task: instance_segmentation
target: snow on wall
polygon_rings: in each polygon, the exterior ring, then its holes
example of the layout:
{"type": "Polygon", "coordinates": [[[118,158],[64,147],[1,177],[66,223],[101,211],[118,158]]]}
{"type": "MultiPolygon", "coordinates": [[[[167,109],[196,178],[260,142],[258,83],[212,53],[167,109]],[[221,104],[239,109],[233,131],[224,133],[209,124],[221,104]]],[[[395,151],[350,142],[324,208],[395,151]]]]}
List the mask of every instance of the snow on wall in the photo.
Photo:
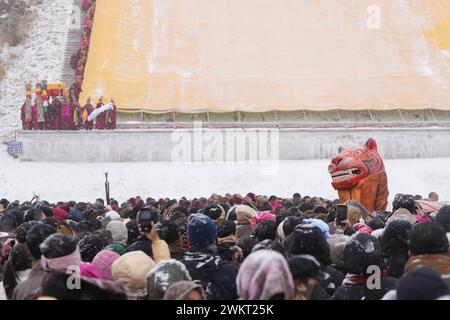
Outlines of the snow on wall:
{"type": "Polygon", "coordinates": [[[11,130],[18,129],[21,124],[20,119],[20,108],[25,96],[24,91],[24,84],[28,81],[35,83],[40,80],[47,79],[49,83],[60,81],[64,58],[67,32],[70,25],[70,19],[72,12],[73,0],[43,0],[36,8],[37,18],[30,32],[28,40],[22,45],[13,49],[17,56],[7,68],[5,77],[0,83],[0,128],[3,132],[11,130]]]}

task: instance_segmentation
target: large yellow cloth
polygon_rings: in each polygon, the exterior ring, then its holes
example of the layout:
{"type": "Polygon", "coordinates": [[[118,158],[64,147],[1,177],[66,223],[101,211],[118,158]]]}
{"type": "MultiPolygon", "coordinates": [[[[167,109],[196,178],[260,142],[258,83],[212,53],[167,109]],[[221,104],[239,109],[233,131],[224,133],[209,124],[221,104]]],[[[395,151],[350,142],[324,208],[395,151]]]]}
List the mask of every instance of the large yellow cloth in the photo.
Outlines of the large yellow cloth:
{"type": "Polygon", "coordinates": [[[107,100],[114,98],[120,111],[142,110],[151,112],[176,111],[192,112],[201,111],[225,112],[237,110],[255,112],[308,109],[313,110],[417,109],[432,108],[450,110],[450,0],[444,0],[205,0],[98,0],[80,104],[90,97],[96,101],[101,95],[107,100]]]}

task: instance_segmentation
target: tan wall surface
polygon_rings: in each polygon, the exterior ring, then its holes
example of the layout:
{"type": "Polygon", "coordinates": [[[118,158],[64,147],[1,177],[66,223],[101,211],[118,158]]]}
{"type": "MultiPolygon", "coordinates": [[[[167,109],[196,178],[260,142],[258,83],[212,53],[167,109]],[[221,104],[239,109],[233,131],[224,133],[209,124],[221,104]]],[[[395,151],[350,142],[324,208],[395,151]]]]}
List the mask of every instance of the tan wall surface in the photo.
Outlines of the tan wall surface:
{"type": "Polygon", "coordinates": [[[425,108],[450,109],[450,0],[165,0],[98,0],[81,101],[85,101],[88,96],[114,98],[121,110],[176,111],[243,111],[260,112],[272,110],[389,109],[420,109],[425,108]],[[379,29],[368,28],[376,11],[367,10],[372,4],[380,8],[381,25],[379,29]]]}

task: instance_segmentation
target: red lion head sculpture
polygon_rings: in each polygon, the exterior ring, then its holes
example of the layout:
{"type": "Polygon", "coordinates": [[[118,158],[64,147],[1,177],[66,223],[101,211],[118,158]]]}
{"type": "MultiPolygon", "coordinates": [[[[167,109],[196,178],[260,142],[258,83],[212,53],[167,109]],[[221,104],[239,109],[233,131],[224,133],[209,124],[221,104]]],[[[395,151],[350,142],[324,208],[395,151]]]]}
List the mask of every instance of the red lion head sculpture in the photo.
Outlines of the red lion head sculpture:
{"type": "Polygon", "coordinates": [[[328,168],[328,170],[332,178],[332,185],[335,190],[338,190],[341,203],[350,200],[356,200],[362,203],[370,211],[376,210],[381,211],[386,208],[388,195],[387,184],[387,179],[383,162],[379,154],[377,144],[375,140],[371,138],[361,147],[356,149],[339,148],[339,154],[333,158],[328,168]]]}

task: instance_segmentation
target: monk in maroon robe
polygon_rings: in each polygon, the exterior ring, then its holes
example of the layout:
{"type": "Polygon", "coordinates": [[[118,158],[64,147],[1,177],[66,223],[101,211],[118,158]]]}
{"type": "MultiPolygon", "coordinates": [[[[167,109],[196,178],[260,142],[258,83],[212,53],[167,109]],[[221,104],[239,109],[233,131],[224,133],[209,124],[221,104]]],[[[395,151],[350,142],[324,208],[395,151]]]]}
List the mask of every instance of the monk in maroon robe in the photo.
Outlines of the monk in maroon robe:
{"type": "Polygon", "coordinates": [[[49,111],[51,115],[52,121],[52,129],[55,130],[60,130],[61,128],[61,107],[62,107],[61,103],[57,97],[54,97],[49,107],[49,111]]]}
{"type": "Polygon", "coordinates": [[[82,113],[82,119],[84,124],[84,128],[87,130],[92,130],[94,126],[94,121],[88,121],[88,118],[93,111],[94,109],[91,103],[90,97],[89,99],[88,97],[86,104],[83,108],[82,113]]]}
{"type": "Polygon", "coordinates": [[[21,112],[22,126],[24,130],[31,130],[32,128],[32,108],[31,97],[26,96],[28,97],[27,98],[25,102],[22,106],[21,112]]]}
{"type": "Polygon", "coordinates": [[[111,99],[111,104],[113,105],[113,109],[112,110],[108,110],[106,113],[107,124],[106,125],[108,130],[112,130],[116,129],[117,115],[117,108],[115,104],[113,99],[111,99]]]}
{"type": "MultiPolygon", "coordinates": [[[[96,129],[101,130],[105,130],[106,128],[106,112],[103,112],[98,115],[96,119],[96,129]]],[[[103,101],[103,97],[101,97],[98,102],[96,108],[97,109],[98,109],[104,106],[103,101]]]]}
{"type": "Polygon", "coordinates": [[[32,107],[32,129],[37,130],[38,130],[38,115],[37,108],[36,104],[33,104],[32,107]]]}
{"type": "Polygon", "coordinates": [[[74,130],[78,130],[82,128],[82,123],[83,125],[82,118],[82,112],[80,104],[76,101],[74,101],[73,105],[72,103],[73,108],[72,117],[72,122],[73,126],[72,129],[74,130]]]}
{"type": "Polygon", "coordinates": [[[70,102],[68,98],[64,98],[64,102],[61,109],[61,128],[62,130],[66,130],[70,129],[71,125],[72,115],[71,110],[71,106],[70,102]]]}

